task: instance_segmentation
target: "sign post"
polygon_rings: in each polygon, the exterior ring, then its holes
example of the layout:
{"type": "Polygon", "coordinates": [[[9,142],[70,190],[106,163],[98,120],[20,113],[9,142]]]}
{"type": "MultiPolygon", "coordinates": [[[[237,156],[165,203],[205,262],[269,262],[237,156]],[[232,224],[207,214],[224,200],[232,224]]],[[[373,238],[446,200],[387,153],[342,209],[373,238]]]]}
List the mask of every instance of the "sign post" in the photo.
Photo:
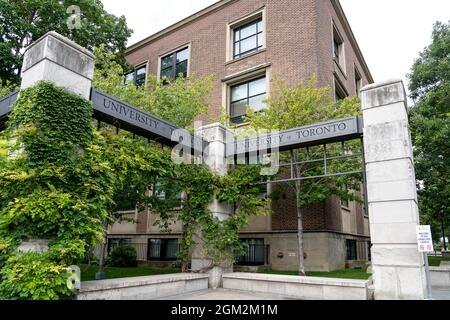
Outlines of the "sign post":
{"type": "Polygon", "coordinates": [[[425,263],[425,267],[427,284],[428,299],[432,299],[432,294],[431,281],[428,260],[428,252],[434,252],[433,244],[430,225],[420,225],[416,227],[417,229],[417,234],[418,248],[419,252],[423,253],[425,263]]]}

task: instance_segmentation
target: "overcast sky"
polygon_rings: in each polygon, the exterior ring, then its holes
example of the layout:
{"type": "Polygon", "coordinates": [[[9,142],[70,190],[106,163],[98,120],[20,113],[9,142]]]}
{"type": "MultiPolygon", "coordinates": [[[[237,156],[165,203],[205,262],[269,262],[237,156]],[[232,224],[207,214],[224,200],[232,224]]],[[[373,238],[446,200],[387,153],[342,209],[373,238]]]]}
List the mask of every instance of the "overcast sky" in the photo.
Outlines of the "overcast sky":
{"type": "MultiPolygon", "coordinates": [[[[430,43],[433,23],[437,21],[446,22],[450,20],[450,0],[341,0],[342,5],[375,81],[381,81],[393,78],[405,78],[414,60],[422,49],[430,43]]],[[[130,45],[218,1],[216,0],[128,0],[124,1],[110,0],[102,0],[107,11],[116,15],[126,15],[129,26],[135,31],[128,43],[130,45]]]]}

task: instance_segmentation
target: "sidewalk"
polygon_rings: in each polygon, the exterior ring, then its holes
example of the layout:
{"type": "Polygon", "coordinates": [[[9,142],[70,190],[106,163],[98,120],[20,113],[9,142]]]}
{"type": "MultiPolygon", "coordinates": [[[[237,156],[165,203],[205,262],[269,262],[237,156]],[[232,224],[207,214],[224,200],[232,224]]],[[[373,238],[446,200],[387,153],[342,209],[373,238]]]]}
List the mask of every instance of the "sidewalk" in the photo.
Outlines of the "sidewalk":
{"type": "Polygon", "coordinates": [[[295,299],[287,297],[276,295],[267,294],[261,293],[256,293],[224,289],[218,289],[214,290],[210,289],[211,290],[206,290],[185,294],[175,296],[165,297],[159,300],[232,300],[291,300],[295,299]]]}
{"type": "Polygon", "coordinates": [[[432,290],[432,298],[435,300],[450,300],[450,288],[446,287],[433,287],[432,290]]]}

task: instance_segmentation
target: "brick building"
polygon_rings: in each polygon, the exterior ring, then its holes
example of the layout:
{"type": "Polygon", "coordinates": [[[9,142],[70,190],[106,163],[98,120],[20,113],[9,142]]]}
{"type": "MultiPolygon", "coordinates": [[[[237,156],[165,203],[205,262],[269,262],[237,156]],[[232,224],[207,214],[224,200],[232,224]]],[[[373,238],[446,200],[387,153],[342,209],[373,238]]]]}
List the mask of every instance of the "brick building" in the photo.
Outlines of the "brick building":
{"type": "MultiPolygon", "coordinates": [[[[221,0],[207,8],[129,47],[127,51],[127,59],[136,69],[126,77],[138,84],[145,83],[146,74],[154,74],[159,78],[168,77],[173,78],[181,73],[185,76],[195,73],[199,76],[216,75],[208,117],[202,117],[204,121],[219,116],[224,105],[233,123],[240,124],[247,104],[256,110],[262,107],[262,101],[270,92],[270,79],[275,73],[291,84],[306,81],[315,75],[319,86],[332,86],[336,100],[357,95],[361,86],[374,82],[338,0],[221,0]]],[[[368,218],[360,205],[332,198],[306,209],[304,214],[306,265],[307,270],[333,270],[359,264],[370,259],[368,218]]],[[[293,270],[297,269],[297,225],[294,195],[286,193],[279,204],[274,206],[270,216],[252,217],[250,225],[240,232],[249,245],[248,253],[238,261],[243,265],[268,265],[275,269],[293,270]]],[[[173,226],[171,235],[163,235],[153,224],[156,218],[143,212],[130,211],[123,214],[138,218],[139,224],[124,223],[115,225],[110,230],[110,243],[129,242],[136,244],[140,260],[169,261],[174,258],[181,229],[180,225],[173,226]]]]}

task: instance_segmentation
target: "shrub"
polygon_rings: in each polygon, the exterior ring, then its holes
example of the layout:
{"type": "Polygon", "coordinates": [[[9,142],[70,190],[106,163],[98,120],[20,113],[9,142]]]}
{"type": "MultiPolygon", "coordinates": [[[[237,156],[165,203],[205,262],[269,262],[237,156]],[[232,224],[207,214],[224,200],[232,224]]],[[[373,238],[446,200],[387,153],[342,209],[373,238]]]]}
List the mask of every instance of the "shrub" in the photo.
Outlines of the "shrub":
{"type": "Polygon", "coordinates": [[[137,267],[137,254],[135,248],[129,245],[121,245],[114,248],[110,254],[107,259],[106,264],[112,267],[137,267]]]}
{"type": "Polygon", "coordinates": [[[67,282],[69,275],[67,268],[49,259],[48,253],[24,253],[11,256],[0,271],[0,298],[4,299],[27,300],[57,300],[71,297],[74,293],[67,287],[67,282]]]}

